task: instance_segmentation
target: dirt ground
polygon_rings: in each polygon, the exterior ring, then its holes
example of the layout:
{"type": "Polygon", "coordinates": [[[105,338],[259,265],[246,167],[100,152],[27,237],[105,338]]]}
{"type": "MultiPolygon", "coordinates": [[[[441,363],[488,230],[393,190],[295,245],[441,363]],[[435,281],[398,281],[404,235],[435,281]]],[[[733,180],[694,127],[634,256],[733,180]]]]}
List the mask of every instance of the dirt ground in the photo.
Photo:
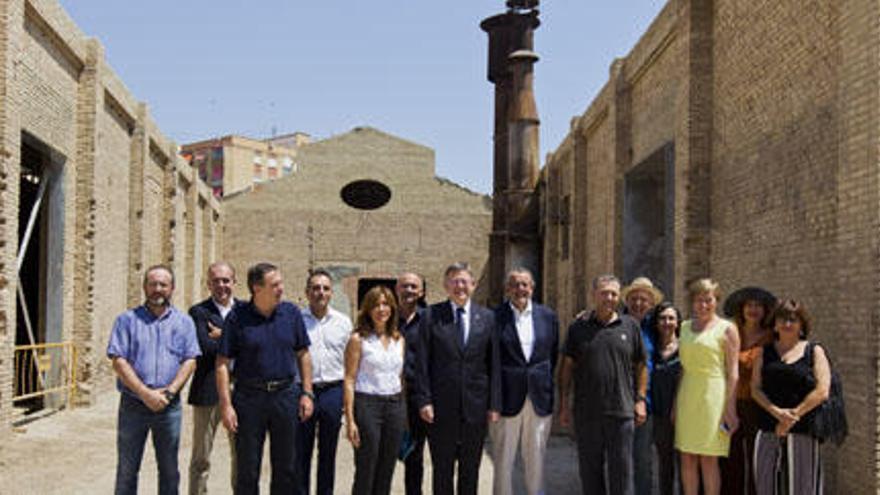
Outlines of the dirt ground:
{"type": "MultiPolygon", "coordinates": [[[[75,494],[112,493],[115,471],[115,433],[118,396],[117,392],[108,392],[100,397],[94,406],[58,412],[18,428],[12,434],[4,434],[0,443],[0,494],[75,494]]],[[[552,436],[549,444],[546,464],[547,494],[571,494],[579,491],[574,443],[566,436],[552,436]]],[[[229,448],[225,436],[218,434],[213,454],[209,489],[210,493],[231,493],[229,482],[229,448]]],[[[336,472],[336,494],[350,493],[354,470],[351,447],[346,440],[340,438],[336,472]]],[[[180,451],[181,493],[187,493],[191,438],[191,408],[184,406],[183,430],[180,451]]],[[[157,474],[153,451],[148,441],[140,476],[140,493],[156,493],[157,474]]],[[[493,463],[485,453],[480,472],[480,494],[491,494],[493,463]]],[[[403,494],[403,465],[398,463],[395,473],[392,494],[403,494]]],[[[261,492],[268,493],[269,470],[267,452],[264,456],[261,492]]],[[[430,456],[426,453],[425,493],[430,493],[430,456]]],[[[514,477],[518,493],[522,493],[521,470],[517,467],[514,477]]]]}

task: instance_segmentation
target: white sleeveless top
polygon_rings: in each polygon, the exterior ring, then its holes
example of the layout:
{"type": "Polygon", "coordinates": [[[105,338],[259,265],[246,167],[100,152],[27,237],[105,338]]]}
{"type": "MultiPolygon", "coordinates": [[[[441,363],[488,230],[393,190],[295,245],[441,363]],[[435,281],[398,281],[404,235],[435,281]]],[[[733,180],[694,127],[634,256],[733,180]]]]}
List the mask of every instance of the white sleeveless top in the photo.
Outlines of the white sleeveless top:
{"type": "Polygon", "coordinates": [[[361,340],[361,355],[355,385],[355,391],[373,395],[392,395],[402,392],[401,377],[403,365],[402,338],[390,341],[387,349],[383,348],[380,338],[374,334],[361,340]]]}

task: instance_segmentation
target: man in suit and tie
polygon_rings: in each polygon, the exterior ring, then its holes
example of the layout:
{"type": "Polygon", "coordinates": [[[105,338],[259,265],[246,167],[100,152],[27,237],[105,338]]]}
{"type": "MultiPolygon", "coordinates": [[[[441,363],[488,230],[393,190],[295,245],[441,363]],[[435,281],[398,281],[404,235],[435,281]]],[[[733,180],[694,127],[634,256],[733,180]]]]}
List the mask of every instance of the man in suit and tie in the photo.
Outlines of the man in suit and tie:
{"type": "MultiPolygon", "coordinates": [[[[188,403],[193,406],[193,435],[192,452],[189,470],[189,494],[194,495],[206,494],[210,465],[210,456],[217,427],[220,421],[220,416],[215,378],[215,362],[220,340],[224,330],[226,317],[239,302],[233,298],[235,279],[234,269],[226,262],[219,261],[210,265],[207,272],[207,285],[211,296],[190,308],[189,313],[195,324],[198,341],[202,354],[197,360],[188,398],[188,403]]],[[[233,435],[228,433],[231,451],[231,482],[234,489],[236,472],[233,435]]]]}
{"type": "Polygon", "coordinates": [[[470,301],[475,285],[473,274],[466,263],[456,263],[446,268],[444,285],[449,300],[429,306],[424,313],[418,331],[417,387],[415,400],[422,418],[428,425],[429,446],[433,464],[433,493],[437,495],[468,495],[477,493],[479,468],[487,422],[497,422],[501,405],[500,365],[498,345],[493,312],[470,301]],[[457,490],[452,489],[456,462],[458,466],[457,490]]]}
{"type": "Polygon", "coordinates": [[[494,472],[493,495],[512,495],[512,472],[518,446],[521,446],[526,488],[529,495],[543,494],[543,468],[547,442],[552,424],[554,377],[558,348],[558,317],[551,309],[532,301],[534,281],[531,271],[524,268],[516,268],[508,272],[506,287],[508,300],[495,310],[496,323],[500,350],[502,405],[500,421],[490,426],[494,472]]]}

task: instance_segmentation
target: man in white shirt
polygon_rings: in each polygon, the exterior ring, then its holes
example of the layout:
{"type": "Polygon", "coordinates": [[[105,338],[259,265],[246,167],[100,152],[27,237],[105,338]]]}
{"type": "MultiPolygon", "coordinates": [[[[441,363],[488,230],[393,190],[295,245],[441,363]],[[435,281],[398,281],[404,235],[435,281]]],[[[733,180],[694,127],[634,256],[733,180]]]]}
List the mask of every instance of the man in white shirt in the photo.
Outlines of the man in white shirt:
{"type": "Polygon", "coordinates": [[[500,355],[502,404],[500,421],[489,426],[495,471],[493,495],[512,495],[512,480],[513,464],[519,447],[522,453],[526,490],[529,495],[543,494],[543,468],[547,440],[552,426],[554,374],[558,351],[558,317],[552,310],[532,301],[534,282],[531,272],[524,268],[515,268],[508,273],[506,285],[508,300],[495,310],[500,355]]]}
{"type": "Polygon", "coordinates": [[[332,295],[332,277],[326,270],[317,269],[310,272],[306,282],[305,292],[309,306],[302,313],[310,343],[309,351],[312,361],[313,389],[315,396],[315,410],[311,417],[300,425],[297,437],[296,461],[300,471],[298,478],[300,495],[310,494],[311,463],[317,429],[318,443],[317,495],[332,495],[334,491],[335,463],[337,446],[342,417],[343,397],[342,381],[344,376],[344,351],[352,330],[351,319],[347,316],[329,306],[332,295]]]}

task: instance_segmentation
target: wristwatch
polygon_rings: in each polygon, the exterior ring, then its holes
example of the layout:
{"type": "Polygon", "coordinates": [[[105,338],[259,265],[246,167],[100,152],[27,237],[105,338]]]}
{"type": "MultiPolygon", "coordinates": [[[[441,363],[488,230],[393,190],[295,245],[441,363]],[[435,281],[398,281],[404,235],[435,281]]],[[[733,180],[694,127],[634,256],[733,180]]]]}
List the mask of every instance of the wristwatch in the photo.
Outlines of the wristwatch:
{"type": "Polygon", "coordinates": [[[302,394],[308,397],[309,397],[312,402],[315,402],[315,398],[316,400],[314,393],[310,391],[303,390],[302,394]]]}
{"type": "Polygon", "coordinates": [[[646,401],[646,397],[644,395],[640,394],[636,394],[635,398],[635,402],[646,401]]]}
{"type": "Polygon", "coordinates": [[[174,401],[178,395],[174,393],[167,389],[163,391],[163,394],[166,399],[169,403],[174,401]]]}

